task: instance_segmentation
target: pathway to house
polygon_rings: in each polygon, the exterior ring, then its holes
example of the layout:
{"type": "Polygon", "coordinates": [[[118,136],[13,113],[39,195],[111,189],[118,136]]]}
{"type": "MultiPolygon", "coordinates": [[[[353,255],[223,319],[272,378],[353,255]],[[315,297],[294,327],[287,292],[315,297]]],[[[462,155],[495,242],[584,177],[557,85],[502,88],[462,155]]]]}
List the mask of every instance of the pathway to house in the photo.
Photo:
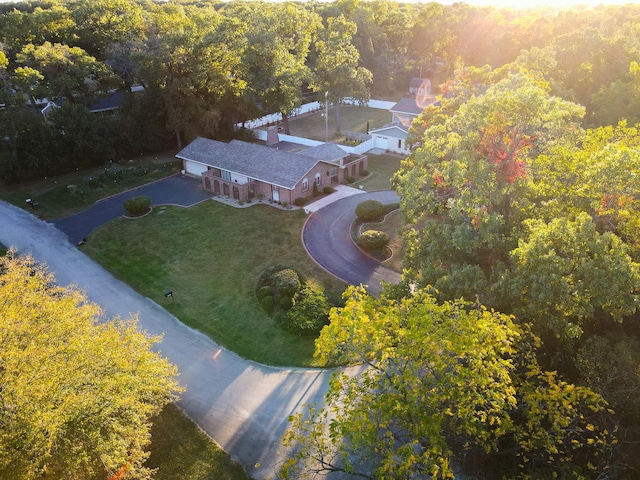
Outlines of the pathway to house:
{"type": "MultiPolygon", "coordinates": [[[[286,430],[288,416],[311,403],[322,403],[332,371],[321,369],[275,368],[247,361],[226,350],[201,333],[187,327],[154,302],[141,296],[101,267],[74,246],[98,224],[97,220],[108,221],[122,214],[122,195],[97,203],[86,212],[52,224],[39,220],[28,212],[0,201],[0,242],[45,263],[61,285],[74,284],[85,291],[89,299],[102,307],[107,318],[137,315],[140,327],[150,334],[164,336],[156,348],[180,369],[180,382],[187,387],[179,403],[180,407],[256,479],[273,478],[289,453],[281,446],[281,438],[286,430]]],[[[316,261],[333,274],[351,283],[368,283],[372,291],[379,291],[379,280],[397,281],[399,274],[383,267],[354,247],[348,235],[356,204],[367,198],[378,199],[386,203],[398,200],[393,192],[366,193],[346,191],[355,195],[343,197],[310,215],[303,232],[306,248],[316,261]]],[[[188,185],[181,183],[189,178],[177,176],[127,193],[127,195],[149,195],[154,203],[184,204],[181,199],[193,198],[193,204],[201,199],[195,185],[190,186],[196,193],[190,197],[188,185]],[[180,198],[169,198],[181,191],[180,198]]]]}

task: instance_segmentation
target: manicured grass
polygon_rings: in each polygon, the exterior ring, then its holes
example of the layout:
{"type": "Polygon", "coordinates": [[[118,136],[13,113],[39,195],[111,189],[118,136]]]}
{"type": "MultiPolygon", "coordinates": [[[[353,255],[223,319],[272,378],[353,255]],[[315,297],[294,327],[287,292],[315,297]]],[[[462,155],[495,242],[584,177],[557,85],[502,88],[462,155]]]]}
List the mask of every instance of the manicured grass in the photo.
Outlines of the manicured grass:
{"type": "Polygon", "coordinates": [[[159,480],[250,480],[241,465],[236,463],[215,443],[173,404],[169,404],[155,420],[151,430],[151,454],[146,463],[147,467],[157,469],[154,479],[159,480]]]}
{"type": "Polygon", "coordinates": [[[111,175],[104,175],[101,181],[95,180],[105,173],[105,167],[96,168],[49,178],[22,184],[3,185],[0,189],[0,198],[19,207],[27,209],[44,219],[58,218],[74,214],[87,208],[98,200],[171,175],[180,171],[181,163],[173,156],[173,152],[168,152],[164,154],[148,156],[133,160],[126,160],[118,164],[122,173],[117,175],[113,169],[111,175]],[[25,201],[28,197],[38,204],[37,210],[33,210],[25,201]]]}
{"type": "Polygon", "coordinates": [[[84,250],[115,275],[144,295],[159,303],[183,322],[201,331],[245,358],[272,365],[320,366],[313,357],[313,338],[296,336],[281,329],[261,309],[254,293],[259,276],[267,267],[276,264],[296,269],[311,283],[322,286],[333,301],[338,302],[345,285],[328,274],[314,263],[303,248],[300,235],[306,217],[302,210],[283,211],[263,204],[239,209],[210,200],[188,209],[171,207],[155,210],[148,216],[134,220],[117,219],[107,224],[88,237],[84,250]],[[173,290],[173,299],[164,298],[166,290],[173,290]]]}
{"type": "MultiPolygon", "coordinates": [[[[391,113],[387,110],[355,106],[344,106],[340,106],[341,132],[350,131],[362,133],[366,133],[367,125],[369,121],[369,130],[380,127],[391,122],[391,113]]],[[[300,116],[289,120],[291,135],[313,139],[321,141],[325,141],[326,132],[324,112],[318,112],[300,116]]],[[[345,139],[344,135],[336,135],[335,108],[329,107],[328,126],[329,141],[335,141],[339,142],[345,139]]]]}
{"type": "Polygon", "coordinates": [[[370,175],[366,178],[361,180],[357,179],[355,185],[362,185],[365,190],[370,191],[391,189],[390,179],[400,166],[401,158],[391,155],[384,154],[382,155],[374,155],[368,154],[369,163],[368,168],[370,175]]]}
{"type": "Polygon", "coordinates": [[[399,209],[396,209],[386,215],[383,222],[375,223],[366,223],[361,225],[359,229],[360,233],[369,230],[378,230],[386,232],[390,238],[388,246],[393,252],[392,257],[383,262],[383,265],[399,272],[402,272],[402,262],[404,257],[402,247],[401,237],[398,233],[399,229],[404,226],[399,209]]]}

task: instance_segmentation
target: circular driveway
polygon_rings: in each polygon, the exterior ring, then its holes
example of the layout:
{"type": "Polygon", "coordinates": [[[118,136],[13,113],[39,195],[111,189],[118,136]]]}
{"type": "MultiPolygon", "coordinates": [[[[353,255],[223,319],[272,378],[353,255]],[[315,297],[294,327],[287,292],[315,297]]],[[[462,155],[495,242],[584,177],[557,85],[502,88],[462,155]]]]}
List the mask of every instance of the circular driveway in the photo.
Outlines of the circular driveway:
{"type": "Polygon", "coordinates": [[[386,190],[359,194],[340,199],[322,208],[309,216],[303,228],[302,237],[305,247],[311,258],[323,268],[336,277],[352,285],[364,284],[370,293],[377,295],[382,289],[381,282],[398,283],[401,277],[399,273],[383,266],[377,261],[364,253],[356,246],[351,237],[350,231],[352,223],[356,220],[355,207],[364,200],[377,200],[384,204],[399,203],[399,198],[394,191],[386,190]]]}

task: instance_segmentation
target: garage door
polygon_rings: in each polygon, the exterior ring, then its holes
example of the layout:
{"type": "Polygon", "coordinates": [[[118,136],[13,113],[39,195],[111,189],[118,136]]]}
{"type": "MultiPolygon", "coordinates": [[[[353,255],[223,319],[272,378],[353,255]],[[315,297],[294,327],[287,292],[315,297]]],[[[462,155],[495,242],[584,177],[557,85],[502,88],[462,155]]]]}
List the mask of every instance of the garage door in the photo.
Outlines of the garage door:
{"type": "Polygon", "coordinates": [[[185,169],[187,173],[194,175],[201,176],[203,172],[206,172],[208,167],[205,165],[198,163],[190,161],[185,161],[185,169]]]}

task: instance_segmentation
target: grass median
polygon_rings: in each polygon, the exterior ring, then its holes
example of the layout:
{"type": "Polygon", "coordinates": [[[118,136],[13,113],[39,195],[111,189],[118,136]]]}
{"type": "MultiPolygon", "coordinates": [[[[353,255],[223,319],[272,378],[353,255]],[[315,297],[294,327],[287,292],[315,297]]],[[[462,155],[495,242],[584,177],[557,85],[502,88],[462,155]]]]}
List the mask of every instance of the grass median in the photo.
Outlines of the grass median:
{"type": "Polygon", "coordinates": [[[294,335],[281,329],[262,310],[255,296],[255,285],[261,273],[271,265],[282,265],[296,269],[311,283],[322,287],[332,300],[338,301],[345,285],[325,272],[310,259],[301,242],[300,235],[306,217],[302,210],[281,210],[261,204],[239,209],[211,200],[187,209],[176,207],[156,209],[148,216],[134,220],[117,219],[101,227],[90,236],[83,250],[116,276],[164,307],[184,323],[199,330],[243,357],[266,364],[294,366],[320,366],[313,357],[314,338],[294,335]],[[169,289],[174,293],[170,299],[164,295],[169,289]]]}

